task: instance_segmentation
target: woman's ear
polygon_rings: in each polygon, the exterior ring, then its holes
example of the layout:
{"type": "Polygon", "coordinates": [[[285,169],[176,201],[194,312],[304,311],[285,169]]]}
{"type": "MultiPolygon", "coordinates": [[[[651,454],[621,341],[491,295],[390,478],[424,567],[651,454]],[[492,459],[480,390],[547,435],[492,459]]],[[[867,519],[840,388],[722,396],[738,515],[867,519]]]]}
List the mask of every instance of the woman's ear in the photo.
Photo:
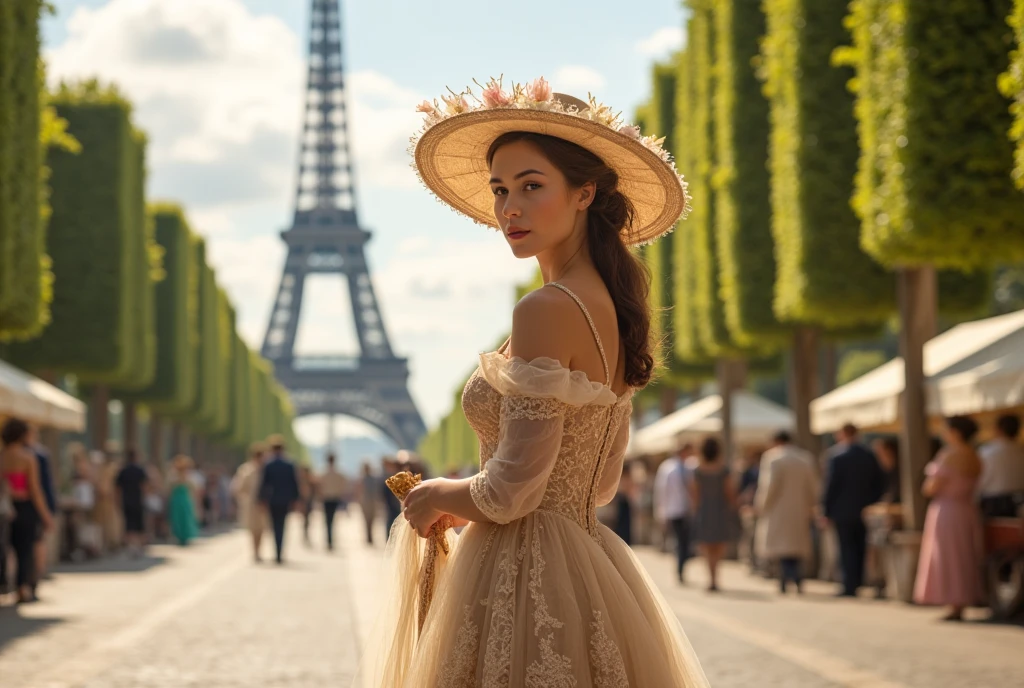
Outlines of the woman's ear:
{"type": "Polygon", "coordinates": [[[578,209],[583,210],[587,209],[594,199],[596,195],[596,184],[593,182],[588,182],[580,187],[579,194],[578,209]]]}

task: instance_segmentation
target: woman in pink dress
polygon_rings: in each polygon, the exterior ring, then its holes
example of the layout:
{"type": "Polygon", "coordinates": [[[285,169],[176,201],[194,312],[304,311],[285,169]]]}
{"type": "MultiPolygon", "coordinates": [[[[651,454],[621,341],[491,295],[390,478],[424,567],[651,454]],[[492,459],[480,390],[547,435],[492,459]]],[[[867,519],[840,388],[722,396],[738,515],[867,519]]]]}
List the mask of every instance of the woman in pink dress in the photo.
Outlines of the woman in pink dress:
{"type": "Polygon", "coordinates": [[[975,486],[981,471],[981,462],[970,442],[977,432],[978,425],[968,417],[957,416],[946,419],[945,446],[927,468],[923,494],[931,499],[926,518],[914,594],[916,603],[928,605],[949,605],[951,610],[944,620],[960,621],[965,607],[977,604],[981,595],[980,569],[982,552],[981,525],[974,499],[975,486]]]}

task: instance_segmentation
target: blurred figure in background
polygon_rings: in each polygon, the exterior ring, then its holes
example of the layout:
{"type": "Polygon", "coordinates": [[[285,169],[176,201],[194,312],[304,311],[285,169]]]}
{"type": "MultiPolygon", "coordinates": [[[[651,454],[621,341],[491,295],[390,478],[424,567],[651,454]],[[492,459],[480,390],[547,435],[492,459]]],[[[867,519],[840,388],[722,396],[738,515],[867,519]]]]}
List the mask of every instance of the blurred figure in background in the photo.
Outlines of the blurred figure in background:
{"type": "Polygon", "coordinates": [[[978,493],[982,513],[988,518],[999,517],[1013,518],[1017,516],[1019,506],[1024,504],[1024,446],[1018,442],[1021,423],[1019,417],[1014,415],[1003,415],[996,420],[996,437],[984,444],[979,451],[982,468],[981,476],[978,484],[978,493]]]}
{"type": "Polygon", "coordinates": [[[981,597],[981,565],[983,553],[980,518],[974,503],[976,485],[982,470],[982,463],[971,443],[979,428],[972,419],[962,416],[947,418],[944,436],[945,446],[936,459],[925,467],[926,480],[922,489],[924,496],[931,498],[925,521],[914,593],[915,603],[927,605],[948,605],[950,610],[945,620],[960,621],[965,608],[978,603],[981,597]]]}
{"type": "Polygon", "coordinates": [[[117,475],[115,480],[116,496],[124,521],[125,542],[132,557],[138,557],[142,555],[145,544],[144,496],[148,491],[148,475],[144,468],[139,466],[136,451],[130,447],[125,453],[126,462],[117,475]]]}
{"type": "Polygon", "coordinates": [[[761,565],[755,546],[755,536],[758,520],[758,515],[754,507],[760,474],[760,468],[764,451],[760,446],[750,450],[746,458],[746,465],[740,477],[737,499],[737,506],[740,518],[741,526],[739,549],[739,557],[746,560],[751,573],[758,571],[761,565]]]}
{"type": "Polygon", "coordinates": [[[872,443],[872,447],[883,473],[883,491],[881,497],[881,501],[888,504],[901,504],[901,482],[899,460],[899,442],[896,436],[888,436],[875,439],[872,443]]]}
{"type": "Polygon", "coordinates": [[[377,477],[373,475],[371,466],[367,461],[362,464],[360,481],[357,487],[356,497],[360,505],[366,528],[366,541],[368,545],[373,545],[373,528],[378,508],[378,497],[379,491],[377,477]]]}
{"type": "Polygon", "coordinates": [[[691,497],[689,488],[690,472],[685,463],[694,453],[692,443],[685,442],[678,453],[665,459],[658,467],[654,478],[653,495],[653,512],[656,523],[672,533],[675,544],[676,556],[677,579],[681,583],[685,582],[684,569],[690,554],[691,542],[691,497]]]}
{"type": "Polygon", "coordinates": [[[54,521],[46,503],[43,489],[40,479],[38,461],[29,444],[31,438],[28,424],[18,419],[8,419],[0,431],[0,481],[5,481],[13,515],[9,527],[9,542],[15,554],[17,568],[15,578],[19,604],[36,600],[35,587],[37,582],[35,546],[41,530],[53,530],[54,521]]]}
{"type": "Polygon", "coordinates": [[[694,526],[694,538],[707,563],[710,577],[709,592],[718,592],[718,566],[733,535],[730,531],[736,502],[736,489],[729,469],[721,459],[721,445],[715,437],[708,437],[702,443],[700,453],[700,464],[694,472],[690,485],[695,517],[694,526]]]}
{"type": "Polygon", "coordinates": [[[401,513],[402,508],[402,504],[386,485],[385,480],[399,472],[408,469],[408,464],[400,462],[398,459],[391,457],[384,457],[382,462],[383,468],[383,475],[379,487],[380,493],[385,505],[385,528],[390,538],[391,527],[401,513]]]}
{"type": "Polygon", "coordinates": [[[249,459],[238,468],[232,480],[231,489],[237,505],[239,524],[250,532],[252,543],[254,561],[258,563],[262,561],[260,550],[263,533],[266,527],[267,515],[259,503],[259,490],[262,483],[262,472],[267,445],[261,442],[255,442],[249,446],[249,459]]]}
{"type": "Polygon", "coordinates": [[[267,443],[270,447],[270,456],[263,469],[263,476],[260,488],[260,502],[269,513],[275,537],[276,564],[282,564],[286,520],[289,512],[300,508],[301,493],[297,472],[294,465],[284,454],[285,441],[283,436],[276,434],[269,437],[267,443]]]}
{"type": "Polygon", "coordinates": [[[317,480],[320,498],[322,501],[325,521],[327,544],[327,549],[333,552],[333,525],[336,512],[342,504],[348,492],[348,480],[336,469],[336,457],[333,453],[327,455],[327,467],[317,480]]]}
{"type": "Polygon", "coordinates": [[[785,595],[789,581],[794,583],[798,593],[802,593],[802,567],[812,554],[811,530],[818,494],[818,481],[813,458],[809,453],[792,444],[791,434],[781,430],[774,437],[774,446],[763,455],[755,502],[755,508],[759,516],[756,534],[756,547],[759,557],[766,561],[777,561],[780,569],[780,590],[785,595]]]}
{"type": "Polygon", "coordinates": [[[194,465],[192,459],[185,455],[177,455],[173,461],[173,471],[170,483],[170,491],[168,499],[168,519],[171,532],[180,546],[185,546],[198,535],[198,523],[196,515],[197,490],[191,476],[194,465]]]}
{"type": "Polygon", "coordinates": [[[878,501],[883,492],[884,477],[877,458],[859,442],[857,427],[846,423],[836,435],[837,443],[829,452],[827,475],[823,501],[824,518],[834,526],[838,538],[843,575],[843,587],[837,596],[854,597],[863,581],[867,546],[867,530],[863,518],[864,509],[878,501]]]}
{"type": "MultiPolygon", "coordinates": [[[[39,443],[39,433],[37,428],[30,424],[28,446],[35,456],[38,466],[40,483],[43,491],[47,507],[55,522],[59,513],[56,496],[57,492],[55,477],[49,452],[39,443]]],[[[40,529],[35,546],[35,557],[36,561],[35,570],[36,584],[47,576],[47,572],[49,560],[49,541],[56,528],[49,532],[40,529]]]]}
{"type": "Polygon", "coordinates": [[[629,465],[624,465],[622,471],[616,494],[614,498],[615,506],[615,519],[613,532],[628,545],[632,546],[632,518],[634,495],[636,487],[630,474],[630,469],[629,465]]]}
{"type": "Polygon", "coordinates": [[[309,532],[310,522],[317,490],[317,481],[310,467],[306,466],[301,466],[298,471],[299,475],[300,503],[300,508],[303,518],[303,537],[304,543],[307,547],[311,546],[311,542],[309,532]]]}

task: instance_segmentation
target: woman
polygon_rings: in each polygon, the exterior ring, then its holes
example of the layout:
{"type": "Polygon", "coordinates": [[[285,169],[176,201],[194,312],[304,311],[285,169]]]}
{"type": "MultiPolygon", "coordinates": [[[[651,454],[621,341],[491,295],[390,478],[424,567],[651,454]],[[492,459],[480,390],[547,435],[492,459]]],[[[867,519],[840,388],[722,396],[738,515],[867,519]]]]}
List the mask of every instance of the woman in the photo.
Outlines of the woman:
{"type": "Polygon", "coordinates": [[[969,417],[955,416],[947,419],[944,431],[945,446],[925,470],[926,479],[922,489],[923,494],[931,499],[926,516],[914,593],[915,603],[927,605],[947,605],[951,608],[944,620],[961,621],[964,608],[978,603],[981,596],[981,569],[982,547],[980,518],[974,501],[975,487],[981,472],[981,461],[971,443],[978,430],[977,424],[969,417]]]}
{"type": "Polygon", "coordinates": [[[445,108],[425,102],[418,107],[428,117],[414,149],[416,169],[428,188],[457,211],[500,230],[516,258],[536,258],[546,285],[523,298],[512,312],[512,336],[498,351],[480,354],[479,366],[465,386],[461,405],[481,444],[481,470],[470,478],[426,480],[403,500],[405,523],[396,521],[389,547],[399,553],[414,531],[424,537],[443,515],[469,526],[455,540],[420,632],[416,630],[416,596],[389,598],[395,614],[383,617],[381,643],[369,645],[366,686],[564,685],[703,686],[708,684],[677,620],[629,548],[596,518],[596,508],[613,500],[619,484],[627,439],[632,395],[649,382],[654,369],[647,274],[628,246],[651,242],[669,231],[686,209],[685,186],[658,142],[621,123],[608,107],[552,93],[543,78],[506,94],[494,80],[484,89],[480,106],[470,107],[465,94],[447,96],[445,108]]]}
{"type": "Polygon", "coordinates": [[[173,461],[173,471],[168,502],[168,518],[171,532],[180,545],[184,546],[197,536],[199,530],[196,515],[195,503],[196,489],[192,476],[193,461],[190,457],[183,455],[177,455],[173,461]]]}
{"type": "Polygon", "coordinates": [[[710,577],[709,592],[718,592],[718,565],[724,556],[727,545],[733,538],[731,533],[736,501],[736,490],[728,468],[720,460],[721,448],[717,439],[710,437],[703,441],[700,452],[700,462],[690,483],[690,488],[695,510],[694,539],[707,563],[710,577]]]}
{"type": "Polygon", "coordinates": [[[35,546],[42,528],[50,532],[54,526],[53,518],[46,504],[40,479],[37,458],[28,444],[30,432],[26,422],[16,419],[9,419],[0,430],[0,479],[6,483],[8,495],[13,507],[14,515],[9,527],[9,540],[15,553],[17,569],[15,577],[18,603],[34,602],[33,588],[36,583],[35,546]]]}

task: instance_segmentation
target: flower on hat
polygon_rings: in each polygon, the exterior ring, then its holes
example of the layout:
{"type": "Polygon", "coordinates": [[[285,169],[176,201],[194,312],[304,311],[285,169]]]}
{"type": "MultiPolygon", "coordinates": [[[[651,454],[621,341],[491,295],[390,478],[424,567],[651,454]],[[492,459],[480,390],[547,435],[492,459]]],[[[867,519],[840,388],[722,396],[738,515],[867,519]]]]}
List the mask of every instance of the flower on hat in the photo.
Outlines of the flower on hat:
{"type": "Polygon", "coordinates": [[[618,129],[618,133],[623,134],[631,138],[636,139],[640,139],[641,132],[638,126],[632,125],[623,125],[618,129]]]}
{"type": "Polygon", "coordinates": [[[454,115],[461,114],[468,111],[471,108],[465,98],[463,93],[457,93],[451,92],[451,95],[442,95],[442,99],[446,107],[446,112],[449,116],[454,115]]]}
{"type": "Polygon", "coordinates": [[[435,114],[436,110],[435,106],[429,100],[424,100],[416,107],[416,111],[422,113],[431,114],[435,114]]]}
{"type": "Polygon", "coordinates": [[[501,81],[491,78],[487,85],[483,87],[481,95],[484,106],[488,108],[494,108],[508,105],[512,100],[502,89],[501,81]]]}
{"type": "Polygon", "coordinates": [[[542,77],[538,77],[526,87],[526,93],[531,100],[538,102],[545,102],[551,99],[552,94],[552,90],[549,83],[542,77]]]}

